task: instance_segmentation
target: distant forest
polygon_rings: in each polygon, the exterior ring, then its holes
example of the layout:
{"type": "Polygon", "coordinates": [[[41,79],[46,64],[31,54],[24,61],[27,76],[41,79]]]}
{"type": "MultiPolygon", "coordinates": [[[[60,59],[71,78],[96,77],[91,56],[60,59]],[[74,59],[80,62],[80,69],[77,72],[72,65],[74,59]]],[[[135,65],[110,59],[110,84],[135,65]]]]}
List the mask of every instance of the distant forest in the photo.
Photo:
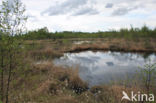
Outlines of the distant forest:
{"type": "Polygon", "coordinates": [[[24,39],[28,40],[41,39],[55,39],[72,38],[131,38],[129,39],[138,38],[156,38],[156,27],[155,29],[151,29],[145,25],[140,28],[135,28],[131,27],[130,29],[124,28],[121,29],[117,31],[118,30],[112,30],[103,32],[103,31],[88,33],[90,32],[74,32],[70,31],[56,32],[55,33],[51,32],[48,31],[47,27],[42,28],[37,30],[27,32],[26,34],[22,35],[19,36],[23,38],[24,39]]]}

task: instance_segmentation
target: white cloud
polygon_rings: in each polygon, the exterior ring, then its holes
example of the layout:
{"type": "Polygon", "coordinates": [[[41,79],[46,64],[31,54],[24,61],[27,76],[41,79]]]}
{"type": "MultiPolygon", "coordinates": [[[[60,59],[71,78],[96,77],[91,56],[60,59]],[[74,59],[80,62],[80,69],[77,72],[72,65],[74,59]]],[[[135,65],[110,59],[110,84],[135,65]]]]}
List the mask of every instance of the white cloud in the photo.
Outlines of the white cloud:
{"type": "Polygon", "coordinates": [[[113,11],[112,15],[115,16],[120,16],[128,14],[129,12],[135,10],[139,8],[136,6],[134,7],[123,7],[117,8],[117,9],[113,11]]]}
{"type": "Polygon", "coordinates": [[[101,30],[108,30],[113,28],[117,28],[118,29],[122,27],[130,27],[131,23],[134,26],[139,27],[146,23],[148,26],[152,27],[156,26],[156,20],[155,16],[156,12],[156,1],[154,0],[60,0],[21,0],[26,6],[27,10],[27,14],[29,14],[30,18],[28,21],[27,26],[29,30],[38,28],[46,26],[48,27],[50,31],[62,31],[66,30],[71,31],[89,31],[89,32],[101,30]],[[42,13],[43,15],[40,14],[42,13]],[[116,15],[118,16],[113,16],[116,15]]]}
{"type": "Polygon", "coordinates": [[[66,0],[66,1],[59,3],[58,3],[55,5],[51,6],[47,9],[42,12],[41,11],[41,15],[48,14],[49,16],[62,15],[67,14],[71,14],[72,12],[72,15],[83,15],[88,14],[92,15],[93,13],[93,15],[98,13],[98,11],[94,8],[92,8],[92,4],[90,4],[89,0],[66,0]]]}
{"type": "Polygon", "coordinates": [[[99,13],[97,10],[91,7],[81,7],[81,8],[74,12],[73,15],[76,16],[89,14],[87,15],[95,15],[99,13]]]}

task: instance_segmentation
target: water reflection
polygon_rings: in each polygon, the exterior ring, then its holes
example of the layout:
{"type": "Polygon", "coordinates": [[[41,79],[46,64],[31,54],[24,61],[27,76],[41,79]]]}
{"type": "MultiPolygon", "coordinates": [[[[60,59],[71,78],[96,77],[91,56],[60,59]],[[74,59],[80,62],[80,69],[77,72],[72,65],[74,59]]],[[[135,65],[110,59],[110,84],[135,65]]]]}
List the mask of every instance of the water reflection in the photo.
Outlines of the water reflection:
{"type": "Polygon", "coordinates": [[[153,54],[148,55],[145,59],[143,54],[131,53],[109,52],[100,52],[84,51],[86,52],[74,53],[65,53],[64,56],[58,59],[55,59],[54,62],[56,65],[69,66],[73,66],[71,67],[78,66],[79,66],[79,74],[82,79],[88,82],[90,86],[102,84],[110,82],[114,80],[121,80],[125,78],[129,78],[130,79],[135,73],[138,68],[138,66],[142,66],[147,63],[149,62],[152,63],[156,62],[156,56],[153,54]]]}

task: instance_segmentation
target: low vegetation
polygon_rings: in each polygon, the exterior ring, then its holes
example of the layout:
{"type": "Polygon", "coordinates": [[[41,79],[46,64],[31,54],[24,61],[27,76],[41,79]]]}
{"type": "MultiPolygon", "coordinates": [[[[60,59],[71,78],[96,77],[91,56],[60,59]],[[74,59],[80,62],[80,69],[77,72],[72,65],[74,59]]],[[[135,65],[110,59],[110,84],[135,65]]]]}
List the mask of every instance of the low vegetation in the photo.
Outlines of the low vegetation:
{"type": "MultiPolygon", "coordinates": [[[[115,83],[104,85],[89,87],[87,83],[82,80],[81,79],[78,74],[79,70],[78,68],[67,68],[59,66],[55,66],[52,61],[55,58],[47,56],[45,52],[46,48],[50,48],[48,49],[54,51],[49,53],[54,56],[56,52],[62,54],[62,51],[64,51],[68,50],[68,45],[67,45],[63,43],[61,47],[58,49],[53,49],[56,47],[54,46],[59,44],[60,40],[56,41],[47,40],[43,40],[41,41],[34,41],[35,45],[34,49],[29,49],[33,47],[31,45],[33,41],[26,41],[24,45],[26,54],[23,60],[23,66],[22,70],[18,71],[16,71],[15,81],[12,82],[12,90],[10,93],[10,100],[14,103],[19,103],[23,102],[28,103],[34,102],[35,103],[68,103],[121,103],[122,94],[122,90],[129,94],[133,91],[137,94],[139,90],[142,93],[148,93],[148,91],[145,84],[144,79],[143,80],[139,82],[137,80],[137,76],[128,86],[124,80],[125,84],[121,84],[116,81],[115,83]],[[35,52],[40,51],[42,55],[32,55],[32,51],[35,52]],[[64,49],[60,49],[63,47],[64,45],[64,49]]],[[[152,93],[156,94],[155,89],[153,83],[150,87],[150,93],[152,93]]],[[[129,103],[129,101],[125,100],[124,99],[123,103],[129,103]]],[[[75,47],[75,43],[73,46],[71,44],[71,48],[72,48],[75,47]]],[[[89,44],[84,44],[87,45],[89,44]]]]}
{"type": "MultiPolygon", "coordinates": [[[[79,68],[60,67],[53,65],[53,60],[61,56],[66,52],[75,52],[87,50],[101,50],[105,51],[107,50],[129,52],[147,52],[151,53],[156,52],[156,29],[149,29],[146,25],[141,28],[122,29],[119,31],[112,30],[107,32],[85,33],[81,32],[56,32],[54,33],[48,32],[47,28],[43,28],[35,31],[29,31],[28,33],[24,34],[21,32],[24,28],[26,17],[23,15],[25,10],[22,4],[19,0],[14,0],[14,2],[11,6],[8,4],[8,0],[2,2],[0,14],[0,103],[121,103],[122,93],[124,91],[129,94],[132,90],[135,92],[139,91],[142,93],[154,93],[156,96],[155,80],[155,70],[154,72],[155,66],[147,66],[147,70],[143,69],[142,75],[143,81],[134,78],[131,85],[125,85],[118,83],[89,87],[89,85],[78,76],[79,68]],[[91,41],[89,42],[85,42],[78,44],[74,43],[74,41],[91,41]]],[[[129,103],[129,101],[122,101],[124,103],[129,103]]],[[[148,55],[144,55],[145,57],[148,55]]]]}
{"type": "Polygon", "coordinates": [[[24,35],[22,35],[22,39],[23,38],[27,40],[49,39],[59,39],[76,38],[125,38],[129,39],[146,38],[156,38],[156,27],[155,29],[151,29],[145,25],[141,28],[135,28],[131,27],[130,29],[124,28],[120,29],[119,31],[115,30],[105,31],[106,32],[102,31],[90,33],[88,32],[72,32],[68,31],[58,32],[53,33],[48,31],[49,30],[45,27],[34,31],[30,31],[24,35]]]}

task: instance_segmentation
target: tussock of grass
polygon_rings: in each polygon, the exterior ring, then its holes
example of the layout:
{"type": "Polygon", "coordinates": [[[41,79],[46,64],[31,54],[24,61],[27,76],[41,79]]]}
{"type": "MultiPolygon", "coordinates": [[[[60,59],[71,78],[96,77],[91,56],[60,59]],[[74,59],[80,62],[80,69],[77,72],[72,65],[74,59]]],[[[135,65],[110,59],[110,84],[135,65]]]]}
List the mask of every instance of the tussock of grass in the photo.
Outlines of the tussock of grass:
{"type": "Polygon", "coordinates": [[[88,84],[81,80],[78,74],[78,69],[71,69],[73,68],[70,69],[54,68],[53,72],[54,72],[55,77],[59,79],[57,80],[64,81],[68,84],[65,85],[67,85],[69,89],[71,89],[77,93],[79,94],[87,90],[88,88],[88,84]]]}
{"type": "Polygon", "coordinates": [[[36,51],[31,51],[30,54],[30,56],[34,58],[36,60],[46,60],[56,58],[62,56],[62,53],[57,52],[54,50],[50,48],[45,48],[47,49],[37,50],[39,51],[34,50],[36,51]]]}
{"type": "Polygon", "coordinates": [[[44,61],[42,62],[41,60],[40,62],[33,64],[34,71],[35,70],[37,70],[43,72],[48,72],[52,67],[53,69],[53,66],[52,61],[44,61]]]}
{"type": "Polygon", "coordinates": [[[75,91],[75,93],[81,94],[83,92],[87,90],[88,90],[88,86],[87,83],[86,83],[79,78],[81,77],[75,76],[74,76],[70,78],[69,83],[69,88],[75,91]]]}

